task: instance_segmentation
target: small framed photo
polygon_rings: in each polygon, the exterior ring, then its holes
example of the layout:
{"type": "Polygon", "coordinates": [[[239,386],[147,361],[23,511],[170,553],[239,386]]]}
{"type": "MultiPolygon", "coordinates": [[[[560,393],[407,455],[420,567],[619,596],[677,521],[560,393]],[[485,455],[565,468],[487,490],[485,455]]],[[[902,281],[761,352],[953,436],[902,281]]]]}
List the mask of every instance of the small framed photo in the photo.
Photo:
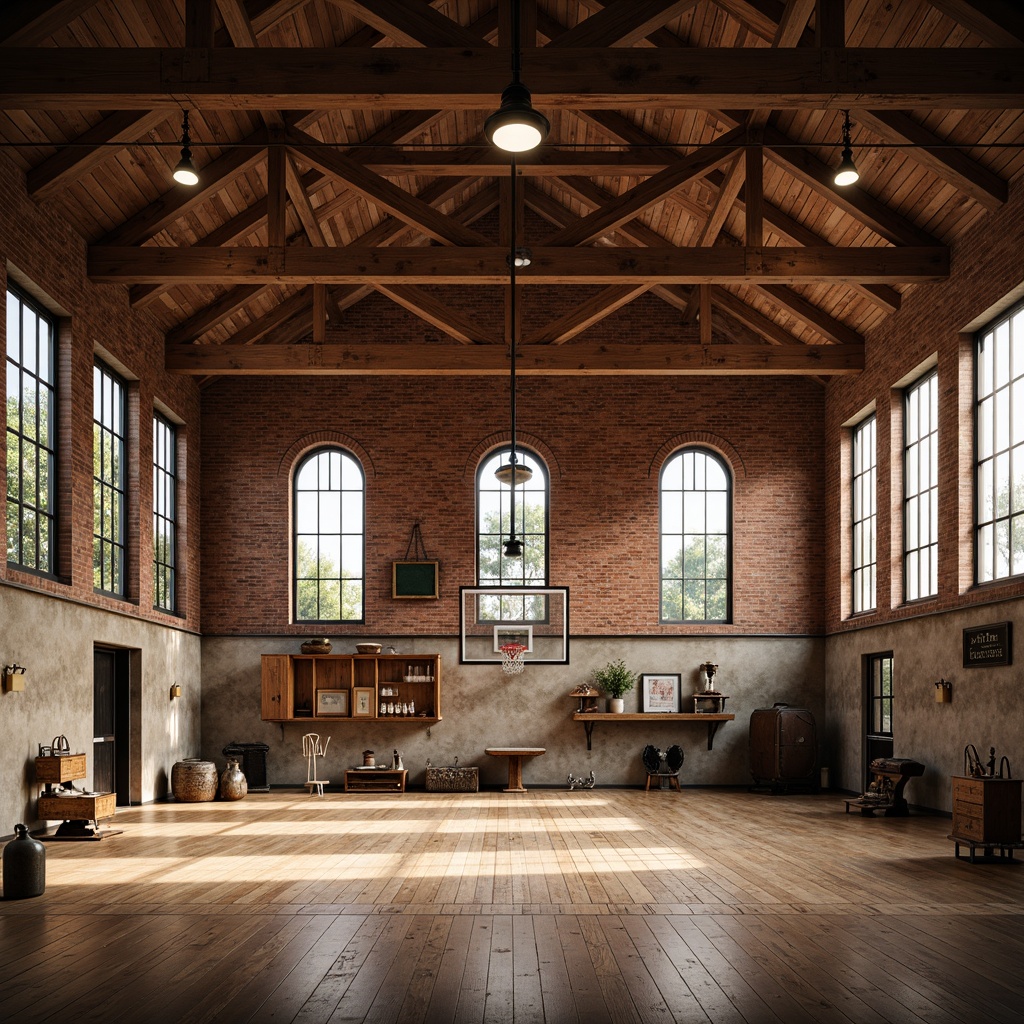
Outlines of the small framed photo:
{"type": "Polygon", "coordinates": [[[511,643],[519,643],[526,647],[526,653],[533,653],[533,626],[526,624],[499,624],[494,626],[494,634],[493,649],[497,654],[503,645],[511,643]]]}
{"type": "Polygon", "coordinates": [[[373,687],[353,687],[353,693],[352,718],[367,717],[373,717],[375,713],[375,696],[373,687]]]}
{"type": "Polygon", "coordinates": [[[319,689],[316,693],[316,716],[329,716],[340,717],[349,716],[349,691],[345,689],[319,689]]]}
{"type": "Polygon", "coordinates": [[[681,686],[681,674],[645,673],[641,677],[642,711],[646,713],[674,713],[679,712],[679,706],[681,686]]]}

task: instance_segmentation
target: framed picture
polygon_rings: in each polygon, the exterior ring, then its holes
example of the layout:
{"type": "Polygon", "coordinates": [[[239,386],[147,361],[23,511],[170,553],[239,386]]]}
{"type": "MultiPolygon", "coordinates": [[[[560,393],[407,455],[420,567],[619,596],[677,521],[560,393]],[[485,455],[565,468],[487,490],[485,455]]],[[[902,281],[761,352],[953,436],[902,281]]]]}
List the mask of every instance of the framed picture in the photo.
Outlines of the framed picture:
{"type": "Polygon", "coordinates": [[[316,716],[348,716],[349,710],[349,691],[345,689],[317,689],[316,694],[316,716]]]}
{"type": "Polygon", "coordinates": [[[502,645],[515,642],[522,644],[527,648],[526,653],[533,653],[533,627],[529,625],[509,624],[499,624],[494,626],[494,652],[500,652],[502,645]]]}
{"type": "Polygon", "coordinates": [[[646,713],[674,713],[679,711],[679,706],[681,686],[681,674],[641,674],[642,711],[646,713]]]}
{"type": "Polygon", "coordinates": [[[353,687],[353,696],[352,717],[373,717],[375,713],[375,696],[373,687],[353,687]]]}

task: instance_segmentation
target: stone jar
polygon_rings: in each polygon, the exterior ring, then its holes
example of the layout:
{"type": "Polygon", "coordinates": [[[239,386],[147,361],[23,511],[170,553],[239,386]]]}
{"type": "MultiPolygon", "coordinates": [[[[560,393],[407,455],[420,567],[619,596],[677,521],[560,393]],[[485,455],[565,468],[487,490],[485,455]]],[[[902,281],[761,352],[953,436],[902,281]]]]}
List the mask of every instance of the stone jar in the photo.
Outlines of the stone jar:
{"type": "Polygon", "coordinates": [[[43,844],[30,835],[26,826],[20,823],[15,826],[15,838],[6,844],[3,850],[2,863],[3,893],[4,899],[8,901],[42,895],[45,889],[45,849],[43,844]]]}
{"type": "Polygon", "coordinates": [[[220,785],[219,790],[221,799],[230,801],[239,800],[246,796],[248,790],[246,777],[240,768],[238,759],[228,757],[227,765],[220,778],[220,785]]]}

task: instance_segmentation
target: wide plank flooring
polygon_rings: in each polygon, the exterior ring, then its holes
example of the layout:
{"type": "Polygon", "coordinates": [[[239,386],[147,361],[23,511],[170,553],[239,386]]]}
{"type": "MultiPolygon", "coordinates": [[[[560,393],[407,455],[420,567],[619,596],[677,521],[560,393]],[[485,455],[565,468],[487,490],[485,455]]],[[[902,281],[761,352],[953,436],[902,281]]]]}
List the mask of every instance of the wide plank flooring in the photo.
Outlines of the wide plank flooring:
{"type": "Polygon", "coordinates": [[[1018,862],[972,864],[954,859],[946,818],[875,819],[846,814],[835,794],[775,796],[734,791],[533,790],[524,794],[329,794],[323,799],[284,789],[234,803],[158,804],[118,811],[115,823],[124,833],[93,843],[47,843],[47,889],[42,898],[0,903],[0,1014],[5,1020],[168,1022],[550,1022],[686,1022],[888,1024],[1024,1022],[1024,867],[1018,862]]]}

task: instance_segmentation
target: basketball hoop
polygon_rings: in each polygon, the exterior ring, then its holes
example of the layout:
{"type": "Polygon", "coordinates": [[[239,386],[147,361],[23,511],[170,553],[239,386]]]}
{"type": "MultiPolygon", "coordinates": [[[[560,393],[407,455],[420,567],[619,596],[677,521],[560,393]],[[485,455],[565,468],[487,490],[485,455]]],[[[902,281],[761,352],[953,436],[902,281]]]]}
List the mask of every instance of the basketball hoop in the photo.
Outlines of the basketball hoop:
{"type": "Polygon", "coordinates": [[[522,673],[525,667],[523,657],[528,648],[523,643],[511,642],[500,646],[499,650],[502,657],[502,670],[507,675],[514,675],[522,673]]]}

